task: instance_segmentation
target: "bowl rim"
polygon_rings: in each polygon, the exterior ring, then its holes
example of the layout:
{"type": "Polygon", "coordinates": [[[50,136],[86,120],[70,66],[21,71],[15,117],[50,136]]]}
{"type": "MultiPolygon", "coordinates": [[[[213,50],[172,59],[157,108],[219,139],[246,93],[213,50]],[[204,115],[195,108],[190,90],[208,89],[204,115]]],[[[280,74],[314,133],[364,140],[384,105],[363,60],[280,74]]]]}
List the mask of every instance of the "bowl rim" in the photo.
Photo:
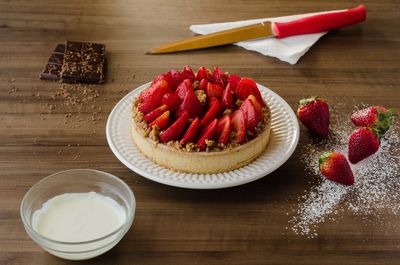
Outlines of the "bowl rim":
{"type": "Polygon", "coordinates": [[[22,222],[25,228],[27,229],[30,236],[34,235],[33,239],[41,241],[48,242],[55,244],[73,246],[94,243],[108,238],[118,233],[126,228],[129,229],[134,219],[134,215],[136,210],[136,199],[132,190],[125,182],[118,177],[114,175],[107,172],[102,171],[93,169],[81,168],[73,169],[65,170],[57,172],[45,177],[33,185],[29,189],[25,194],[21,202],[20,207],[20,213],[22,222]],[[101,237],[89,240],[75,242],[54,240],[41,234],[34,229],[33,228],[26,219],[26,217],[23,213],[23,206],[26,201],[28,195],[38,186],[47,180],[58,175],[73,171],[91,171],[97,173],[104,174],[120,183],[127,189],[133,203],[133,206],[131,210],[124,223],[120,225],[117,229],[101,237]]]}

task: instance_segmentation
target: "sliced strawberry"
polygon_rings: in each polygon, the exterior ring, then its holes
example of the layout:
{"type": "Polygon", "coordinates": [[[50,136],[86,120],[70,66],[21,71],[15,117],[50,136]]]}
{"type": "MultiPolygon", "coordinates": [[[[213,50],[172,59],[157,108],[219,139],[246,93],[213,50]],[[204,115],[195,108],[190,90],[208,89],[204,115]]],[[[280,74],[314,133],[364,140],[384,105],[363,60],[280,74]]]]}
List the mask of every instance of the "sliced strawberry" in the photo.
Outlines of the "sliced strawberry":
{"type": "Polygon", "coordinates": [[[172,89],[174,82],[171,76],[166,73],[167,74],[161,74],[156,77],[156,79],[155,77],[151,85],[153,85],[162,80],[166,81],[167,82],[170,89],[172,89]]]}
{"type": "Polygon", "coordinates": [[[200,116],[202,112],[202,106],[198,98],[193,90],[188,90],[177,112],[176,117],[179,117],[184,111],[188,111],[190,116],[190,117],[194,118],[200,116]]]}
{"type": "Polygon", "coordinates": [[[243,112],[239,109],[234,112],[231,117],[232,119],[232,129],[233,135],[231,135],[231,142],[237,144],[241,144],[245,141],[246,131],[245,124],[245,120],[243,112]]]}
{"type": "Polygon", "coordinates": [[[182,115],[171,125],[165,130],[161,132],[159,136],[160,142],[164,143],[167,142],[180,139],[181,136],[184,131],[187,121],[189,117],[189,113],[185,110],[182,115]]]}
{"type": "Polygon", "coordinates": [[[173,113],[174,113],[178,110],[180,103],[181,105],[181,100],[179,96],[177,94],[173,93],[165,93],[162,98],[161,103],[167,105],[169,110],[173,113]]]}
{"type": "Polygon", "coordinates": [[[160,104],[158,98],[152,98],[150,97],[145,100],[146,101],[141,102],[138,106],[138,110],[143,113],[146,114],[156,109],[160,104]]]}
{"type": "Polygon", "coordinates": [[[231,88],[233,92],[235,92],[238,84],[241,79],[242,78],[236,75],[232,75],[232,74],[228,76],[228,83],[231,83],[231,88]]]}
{"type": "Polygon", "coordinates": [[[248,78],[242,78],[239,82],[236,89],[236,94],[239,100],[245,100],[250,94],[254,95],[261,106],[265,105],[261,96],[261,94],[256,84],[252,79],[248,78]]]}
{"type": "Polygon", "coordinates": [[[254,134],[256,129],[256,127],[259,121],[259,118],[256,110],[254,106],[252,101],[250,99],[246,99],[242,104],[240,108],[244,114],[245,122],[246,129],[252,134],[254,134]]]}
{"type": "Polygon", "coordinates": [[[226,145],[229,140],[230,136],[231,126],[231,119],[229,115],[225,115],[218,121],[217,136],[217,142],[222,144],[226,145]]]}
{"type": "Polygon", "coordinates": [[[168,92],[171,92],[169,85],[167,81],[162,79],[163,80],[159,80],[156,82],[151,84],[148,88],[141,92],[141,93],[139,96],[140,103],[141,102],[143,102],[147,100],[148,98],[153,97],[157,98],[159,97],[161,102],[161,96],[168,92]]]}
{"type": "Polygon", "coordinates": [[[200,121],[198,117],[196,117],[192,122],[184,135],[181,140],[180,143],[183,145],[187,143],[192,142],[195,140],[199,127],[200,121]]]}
{"type": "Polygon", "coordinates": [[[218,126],[218,121],[219,120],[215,119],[209,123],[206,127],[204,127],[197,142],[197,146],[202,150],[206,149],[207,146],[206,141],[207,140],[215,140],[215,138],[218,126]]]}
{"type": "Polygon", "coordinates": [[[208,98],[215,97],[221,100],[224,88],[220,86],[221,85],[210,83],[212,82],[208,82],[207,89],[206,88],[206,93],[208,98]]]}
{"type": "Polygon", "coordinates": [[[236,96],[241,100],[245,100],[250,94],[251,96],[251,86],[245,84],[247,83],[243,82],[239,82],[237,87],[236,88],[236,96]]]}
{"type": "Polygon", "coordinates": [[[203,79],[207,80],[211,80],[211,74],[210,70],[203,66],[201,66],[198,71],[196,76],[196,80],[199,81],[201,81],[203,79]]]}
{"type": "Polygon", "coordinates": [[[206,91],[208,85],[208,81],[206,79],[202,79],[199,84],[198,89],[206,91]]]}
{"type": "Polygon", "coordinates": [[[169,119],[170,112],[169,111],[165,111],[165,112],[152,122],[147,126],[151,128],[156,125],[156,126],[161,130],[167,127],[169,119]]]}
{"type": "Polygon", "coordinates": [[[153,121],[166,111],[168,110],[168,106],[164,104],[144,116],[144,121],[145,119],[146,123],[149,123],[153,121]]]}
{"type": "Polygon", "coordinates": [[[167,74],[171,80],[172,81],[171,88],[173,90],[175,90],[178,86],[183,80],[180,73],[177,71],[172,69],[168,71],[167,74]]]}
{"type": "Polygon", "coordinates": [[[215,97],[211,97],[213,98],[209,98],[207,102],[207,109],[211,109],[210,108],[212,105],[217,104],[219,103],[220,105],[220,101],[215,97]]]}
{"type": "Polygon", "coordinates": [[[195,79],[195,74],[194,74],[192,69],[188,66],[185,66],[182,71],[181,74],[182,79],[189,79],[193,82],[194,82],[196,78],[195,79]]]}
{"type": "Polygon", "coordinates": [[[255,108],[257,113],[260,120],[262,120],[264,116],[264,113],[263,113],[261,105],[260,105],[254,95],[250,95],[249,94],[248,99],[251,100],[255,108]]]}
{"type": "Polygon", "coordinates": [[[218,66],[214,68],[211,80],[213,83],[221,85],[222,87],[226,87],[225,86],[227,82],[227,79],[225,75],[219,67],[218,66]]]}
{"type": "Polygon", "coordinates": [[[202,128],[206,125],[212,120],[216,118],[220,113],[222,109],[221,103],[215,98],[211,98],[210,101],[208,110],[200,122],[200,128],[202,128]]]}
{"type": "Polygon", "coordinates": [[[221,101],[222,105],[225,109],[229,109],[233,110],[233,98],[231,86],[231,83],[228,83],[228,84],[224,90],[222,95],[222,99],[221,101]]]}
{"type": "Polygon", "coordinates": [[[193,90],[193,88],[192,83],[190,79],[186,79],[176,88],[175,93],[176,94],[180,97],[179,98],[183,100],[188,90],[193,90]]]}

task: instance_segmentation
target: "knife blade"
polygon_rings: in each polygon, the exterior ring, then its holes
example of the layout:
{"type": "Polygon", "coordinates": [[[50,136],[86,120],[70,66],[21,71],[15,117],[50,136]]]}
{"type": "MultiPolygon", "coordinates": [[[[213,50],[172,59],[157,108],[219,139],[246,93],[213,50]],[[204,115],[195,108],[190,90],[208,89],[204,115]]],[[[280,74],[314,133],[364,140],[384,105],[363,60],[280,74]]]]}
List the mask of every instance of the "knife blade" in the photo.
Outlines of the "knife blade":
{"type": "Polygon", "coordinates": [[[337,29],[355,24],[366,20],[366,10],[364,4],[351,9],[329,13],[315,15],[287,22],[271,22],[267,21],[256,24],[227,30],[204,35],[197,36],[166,44],[148,51],[146,54],[158,54],[200,49],[229,44],[241,41],[256,39],[273,37],[278,38],[285,38],[290,36],[308,34],[328,31],[332,29],[337,29]]]}

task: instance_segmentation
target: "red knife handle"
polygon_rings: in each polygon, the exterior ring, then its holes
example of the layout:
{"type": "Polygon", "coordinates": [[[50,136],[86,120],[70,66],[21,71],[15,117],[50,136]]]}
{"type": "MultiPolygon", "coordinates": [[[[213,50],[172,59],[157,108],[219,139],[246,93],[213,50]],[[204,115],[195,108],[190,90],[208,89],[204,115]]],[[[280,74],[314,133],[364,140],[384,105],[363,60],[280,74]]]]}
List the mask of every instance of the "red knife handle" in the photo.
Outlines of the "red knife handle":
{"type": "Polygon", "coordinates": [[[272,23],[272,28],[276,38],[284,38],[289,36],[315,33],[324,32],[333,29],[337,29],[364,21],[366,18],[366,10],[364,5],[361,5],[349,10],[329,13],[316,15],[292,21],[286,22],[276,22],[272,23]]]}

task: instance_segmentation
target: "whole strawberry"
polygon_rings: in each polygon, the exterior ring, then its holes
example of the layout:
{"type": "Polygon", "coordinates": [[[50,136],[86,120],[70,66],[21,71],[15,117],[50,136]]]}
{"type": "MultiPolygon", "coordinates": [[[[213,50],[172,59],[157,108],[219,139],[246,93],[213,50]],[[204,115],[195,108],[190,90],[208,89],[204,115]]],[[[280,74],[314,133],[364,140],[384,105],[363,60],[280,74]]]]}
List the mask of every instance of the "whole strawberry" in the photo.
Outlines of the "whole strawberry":
{"type": "Polygon", "coordinates": [[[312,97],[307,99],[302,99],[299,103],[300,105],[297,111],[297,115],[299,119],[303,124],[306,127],[313,133],[321,137],[327,137],[329,132],[329,108],[327,102],[317,96],[312,97]]]}
{"type": "Polygon", "coordinates": [[[367,127],[361,127],[352,132],[349,138],[348,145],[348,158],[351,163],[355,164],[364,159],[368,157],[378,151],[380,144],[380,134],[378,129],[371,128],[367,127]]]}
{"type": "Polygon", "coordinates": [[[349,164],[346,159],[344,155],[336,152],[326,152],[319,158],[319,168],[321,172],[327,179],[346,185],[354,185],[354,176],[351,169],[349,164]]]}
{"type": "Polygon", "coordinates": [[[361,127],[370,127],[379,129],[380,133],[383,134],[388,130],[392,122],[394,114],[394,109],[387,109],[382,106],[372,106],[367,108],[362,109],[352,114],[351,119],[354,125],[361,127]]]}

